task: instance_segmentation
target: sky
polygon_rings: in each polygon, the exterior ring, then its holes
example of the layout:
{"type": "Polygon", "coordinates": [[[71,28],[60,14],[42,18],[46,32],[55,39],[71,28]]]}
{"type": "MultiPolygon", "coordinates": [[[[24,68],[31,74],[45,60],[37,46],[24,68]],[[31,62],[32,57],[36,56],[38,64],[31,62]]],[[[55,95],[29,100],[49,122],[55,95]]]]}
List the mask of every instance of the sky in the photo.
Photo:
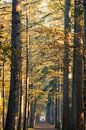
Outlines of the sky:
{"type": "Polygon", "coordinates": [[[10,2],[13,0],[4,0],[2,1],[10,2]]]}

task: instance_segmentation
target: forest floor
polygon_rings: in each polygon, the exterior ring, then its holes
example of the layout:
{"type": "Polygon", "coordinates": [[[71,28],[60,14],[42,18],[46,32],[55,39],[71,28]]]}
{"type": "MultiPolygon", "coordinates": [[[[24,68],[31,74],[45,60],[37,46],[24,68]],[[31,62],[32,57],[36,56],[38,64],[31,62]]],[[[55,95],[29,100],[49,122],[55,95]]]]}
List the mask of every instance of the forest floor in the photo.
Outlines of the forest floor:
{"type": "MultiPolygon", "coordinates": [[[[49,123],[46,122],[42,122],[37,125],[36,128],[32,129],[31,130],[58,130],[54,128],[54,126],[53,125],[51,125],[49,123]]],[[[29,129],[30,130],[30,129],[29,129]]]]}

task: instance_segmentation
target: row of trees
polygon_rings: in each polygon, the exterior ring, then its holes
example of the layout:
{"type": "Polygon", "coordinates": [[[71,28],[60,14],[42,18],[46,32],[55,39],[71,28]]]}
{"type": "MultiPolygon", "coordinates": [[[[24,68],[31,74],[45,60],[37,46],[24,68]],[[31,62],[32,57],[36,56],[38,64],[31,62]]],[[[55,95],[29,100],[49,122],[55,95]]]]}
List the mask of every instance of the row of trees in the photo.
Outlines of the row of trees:
{"type": "MultiPolygon", "coordinates": [[[[2,38],[0,42],[1,42],[0,48],[1,58],[1,62],[3,70],[2,74],[3,76],[1,81],[3,90],[3,129],[6,130],[21,130],[21,129],[25,130],[29,127],[33,127],[35,118],[36,116],[37,104],[40,104],[38,100],[43,98],[44,103],[47,102],[47,106],[46,118],[49,123],[54,123],[56,128],[60,128],[62,123],[62,130],[84,130],[86,122],[86,114],[85,110],[86,104],[85,80],[84,77],[86,69],[85,66],[86,56],[85,58],[86,26],[86,2],[79,0],[65,0],[65,2],[55,1],[50,0],[46,1],[28,1],[28,0],[24,2],[16,0],[13,0],[12,5],[12,29],[9,24],[9,28],[11,29],[11,44],[7,40],[9,36],[6,35],[5,40],[7,41],[3,41],[5,33],[3,30],[2,22],[0,37],[2,38]],[[5,77],[5,64],[7,64],[7,59],[10,64],[8,72],[11,68],[11,73],[9,77],[10,81],[8,87],[10,83],[9,99],[10,100],[6,101],[5,88],[6,84],[5,77]],[[7,108],[7,101],[8,105],[7,113],[5,116],[5,108],[7,108]],[[62,99],[62,93],[63,94],[63,101],[62,99]],[[46,96],[46,102],[44,100],[46,96]],[[56,15],[58,11],[58,16],[56,15]],[[64,102],[62,106],[62,101],[64,102]]],[[[11,10],[11,5],[7,5],[2,7],[3,11],[0,15],[4,16],[3,12],[10,14],[11,10]]],[[[7,24],[4,25],[7,26],[7,24]]]]}
{"type": "MultiPolygon", "coordinates": [[[[7,103],[5,103],[6,97],[6,95],[4,95],[6,87],[4,88],[2,85],[3,89],[3,110],[4,108],[3,115],[3,128],[7,130],[8,129],[27,129],[28,127],[28,123],[32,128],[34,123],[35,109],[36,103],[38,99],[39,99],[43,92],[38,91],[38,89],[41,89],[40,85],[46,86],[42,84],[44,84],[46,79],[47,80],[55,77],[58,77],[58,67],[56,68],[56,67],[57,66],[52,63],[57,61],[54,60],[57,59],[53,56],[57,55],[59,60],[59,56],[56,54],[57,52],[55,49],[55,54],[53,49],[54,45],[50,45],[49,44],[50,37],[54,42],[54,44],[58,44],[53,40],[53,36],[57,37],[51,34],[55,31],[54,30],[53,28],[48,29],[47,27],[43,27],[35,28],[34,34],[34,36],[36,32],[37,34],[33,41],[33,37],[28,38],[28,27],[31,32],[30,35],[32,35],[31,33],[33,33],[33,29],[34,28],[29,28],[28,22],[30,16],[29,12],[25,10],[25,15],[21,10],[22,3],[21,3],[17,1],[13,1],[12,10],[12,23],[11,42],[11,48],[9,45],[9,51],[11,51],[11,54],[9,54],[9,62],[11,62],[11,74],[10,87],[10,93],[7,112],[7,118],[5,112],[7,107],[7,103]],[[40,42],[42,42],[42,44],[41,44],[37,45],[37,43],[39,39],[35,42],[36,37],[38,37],[41,33],[41,37],[40,42]],[[44,39],[46,43],[45,49],[43,43],[42,38],[44,39]],[[50,54],[49,48],[53,50],[50,54]],[[52,55],[52,60],[50,57],[51,53],[52,55]],[[48,63],[48,67],[46,67],[46,63],[48,63]],[[55,72],[55,67],[57,72],[56,74],[55,72]],[[29,82],[28,79],[28,74],[29,76],[29,82]],[[40,45],[40,48],[38,49],[39,45],[40,45]],[[29,48],[28,45],[28,41],[29,43],[29,48]],[[49,59],[49,64],[48,61],[48,57],[49,59]],[[35,94],[35,99],[34,96],[34,92],[35,94]],[[22,17],[24,18],[22,21],[22,17]],[[44,58],[42,57],[47,56],[44,58]],[[45,62],[45,64],[42,63],[45,62]],[[39,59],[40,56],[40,61],[39,59]],[[39,68],[40,65],[40,70],[39,68]]],[[[33,23],[30,23],[32,27],[36,24],[38,25],[39,22],[35,23],[34,24],[34,20],[33,23]]],[[[6,8],[7,9],[11,8],[10,5],[7,7],[2,7],[2,9],[6,8]]],[[[7,81],[3,80],[4,84],[5,83],[7,81]]],[[[26,3],[28,9],[28,4],[26,1],[26,3]]],[[[46,16],[43,18],[42,19],[46,19],[46,16]]],[[[7,10],[5,11],[9,12],[11,11],[7,10]]],[[[34,13],[31,9],[31,13],[34,13]]],[[[58,33],[56,29],[55,28],[56,33],[58,33]]],[[[37,3],[35,6],[39,5],[37,3]]],[[[2,46],[3,46],[3,42],[1,41],[2,42],[2,46]]],[[[46,92],[45,95],[47,95],[46,92]]],[[[8,48],[7,51],[8,53],[8,48]]]]}
{"type": "Polygon", "coordinates": [[[64,74],[65,78],[64,83],[63,103],[64,104],[63,107],[63,130],[69,130],[67,129],[78,130],[84,130],[85,128],[85,124],[86,122],[84,122],[86,117],[85,116],[85,108],[84,110],[86,100],[86,96],[84,92],[85,90],[85,86],[83,77],[85,74],[84,72],[85,68],[84,63],[85,53],[85,7],[86,9],[85,4],[86,4],[85,1],[75,0],[74,3],[74,24],[72,23],[74,25],[73,28],[71,26],[71,21],[72,17],[70,15],[71,6],[72,2],[71,0],[67,0],[66,2],[65,15],[65,44],[64,44],[66,49],[65,50],[65,61],[64,63],[65,67],[64,74]],[[70,96],[69,76],[69,72],[70,56],[69,58],[70,48],[69,50],[70,42],[71,42],[69,38],[70,32],[72,33],[72,28],[73,30],[74,28],[73,46],[73,53],[72,51],[73,56],[72,60],[73,62],[72,66],[73,70],[72,74],[73,76],[72,82],[72,86],[71,99],[70,96]]]}

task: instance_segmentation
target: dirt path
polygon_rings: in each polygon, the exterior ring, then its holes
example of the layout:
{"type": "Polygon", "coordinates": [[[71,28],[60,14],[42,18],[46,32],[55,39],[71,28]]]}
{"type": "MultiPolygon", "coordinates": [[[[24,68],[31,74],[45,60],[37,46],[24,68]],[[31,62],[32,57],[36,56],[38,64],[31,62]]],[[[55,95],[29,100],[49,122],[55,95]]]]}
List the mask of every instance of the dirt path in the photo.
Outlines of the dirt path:
{"type": "Polygon", "coordinates": [[[43,122],[39,124],[38,125],[34,130],[58,130],[54,128],[54,126],[49,124],[45,122],[43,122]]]}

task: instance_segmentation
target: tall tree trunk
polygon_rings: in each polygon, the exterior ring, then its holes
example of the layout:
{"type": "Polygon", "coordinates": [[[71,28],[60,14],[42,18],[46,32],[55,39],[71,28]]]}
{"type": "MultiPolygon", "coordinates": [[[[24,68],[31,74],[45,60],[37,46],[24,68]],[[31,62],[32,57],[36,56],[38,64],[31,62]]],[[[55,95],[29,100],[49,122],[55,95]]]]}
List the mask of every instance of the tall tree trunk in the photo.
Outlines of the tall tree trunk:
{"type": "Polygon", "coordinates": [[[16,130],[17,128],[18,120],[19,100],[19,96],[20,80],[20,74],[21,68],[20,64],[21,58],[21,51],[20,36],[20,14],[18,10],[17,9],[18,4],[18,0],[13,0],[12,3],[12,27],[11,44],[12,48],[11,55],[11,73],[10,88],[10,93],[8,106],[8,110],[7,115],[5,129],[3,130],[16,130]]]}
{"type": "Polygon", "coordinates": [[[59,130],[61,126],[60,117],[61,112],[60,103],[60,97],[58,96],[57,104],[58,108],[58,109],[57,113],[58,111],[58,116],[57,120],[58,124],[58,128],[59,130]]]}
{"type": "Polygon", "coordinates": [[[52,123],[52,114],[51,116],[52,112],[51,114],[52,101],[51,94],[52,92],[52,88],[49,92],[48,97],[47,109],[46,107],[47,111],[46,109],[46,118],[47,122],[52,123]]]}
{"type": "Polygon", "coordinates": [[[64,83],[63,90],[63,130],[69,130],[70,128],[70,115],[69,100],[69,42],[70,44],[69,34],[71,30],[70,27],[70,18],[69,14],[71,5],[71,0],[66,0],[65,3],[65,21],[64,25],[65,23],[64,27],[65,25],[64,29],[65,33],[64,31],[65,35],[64,42],[64,81],[63,85],[64,83]]]}
{"type": "Polygon", "coordinates": [[[55,98],[55,128],[58,128],[58,122],[57,115],[58,117],[57,108],[58,110],[57,104],[58,106],[57,102],[58,100],[57,99],[57,95],[55,98]]]}
{"type": "MultiPolygon", "coordinates": [[[[29,43],[28,38],[28,15],[26,11],[26,88],[25,101],[24,115],[24,119],[23,130],[27,130],[28,128],[28,110],[29,112],[28,105],[28,91],[29,87],[28,80],[28,72],[29,74],[28,66],[29,68],[28,61],[28,56],[29,58],[28,49],[28,41],[29,43]]],[[[28,0],[26,0],[26,1],[27,1],[28,0]]]]}
{"type": "Polygon", "coordinates": [[[5,60],[5,55],[3,51],[3,59],[2,72],[3,70],[2,75],[2,82],[3,94],[3,130],[4,128],[5,120],[4,122],[5,118],[5,114],[4,116],[5,112],[5,98],[4,95],[5,97],[4,92],[4,86],[5,88],[4,83],[5,85],[4,80],[5,76],[4,78],[5,75],[4,74],[5,60]]]}
{"type": "Polygon", "coordinates": [[[24,115],[24,121],[23,130],[26,130],[28,127],[28,46],[26,44],[26,91],[25,98],[25,102],[24,115]]]}
{"type": "Polygon", "coordinates": [[[83,111],[83,80],[82,76],[83,72],[82,74],[83,70],[82,72],[83,67],[82,50],[82,45],[81,41],[82,37],[82,31],[83,31],[81,26],[80,23],[82,19],[81,14],[82,0],[75,0],[74,3],[74,7],[75,5],[74,10],[74,52],[73,59],[74,57],[73,62],[73,78],[72,93],[72,123],[71,121],[72,125],[72,130],[84,130],[84,126],[83,111]]]}
{"type": "Polygon", "coordinates": [[[85,125],[85,130],[86,130],[86,0],[83,0],[84,6],[84,87],[83,91],[84,95],[84,119],[85,123],[84,121],[85,125]]]}
{"type": "Polygon", "coordinates": [[[50,123],[51,122],[50,119],[50,109],[51,103],[49,102],[48,101],[47,106],[46,110],[47,108],[46,113],[46,121],[50,123]]]}
{"type": "MultiPolygon", "coordinates": [[[[84,55],[84,83],[83,94],[84,98],[83,96],[84,102],[84,129],[86,130],[86,55],[84,55]]],[[[86,51],[86,50],[85,49],[85,51],[86,51]]]]}
{"type": "Polygon", "coordinates": [[[22,85],[22,74],[20,77],[20,83],[21,81],[20,85],[21,83],[20,88],[20,94],[19,92],[20,97],[19,100],[20,98],[19,107],[19,115],[18,126],[17,130],[21,130],[23,125],[22,126],[23,122],[23,114],[22,110],[23,102],[22,104],[23,100],[23,96],[22,85]]]}
{"type": "Polygon", "coordinates": [[[51,115],[52,119],[51,122],[54,126],[54,101],[52,101],[51,106],[51,115]]]}
{"type": "Polygon", "coordinates": [[[30,110],[30,114],[29,118],[30,122],[29,120],[30,124],[29,122],[29,127],[32,128],[34,127],[35,115],[36,107],[36,103],[35,99],[31,101],[30,110]]]}

